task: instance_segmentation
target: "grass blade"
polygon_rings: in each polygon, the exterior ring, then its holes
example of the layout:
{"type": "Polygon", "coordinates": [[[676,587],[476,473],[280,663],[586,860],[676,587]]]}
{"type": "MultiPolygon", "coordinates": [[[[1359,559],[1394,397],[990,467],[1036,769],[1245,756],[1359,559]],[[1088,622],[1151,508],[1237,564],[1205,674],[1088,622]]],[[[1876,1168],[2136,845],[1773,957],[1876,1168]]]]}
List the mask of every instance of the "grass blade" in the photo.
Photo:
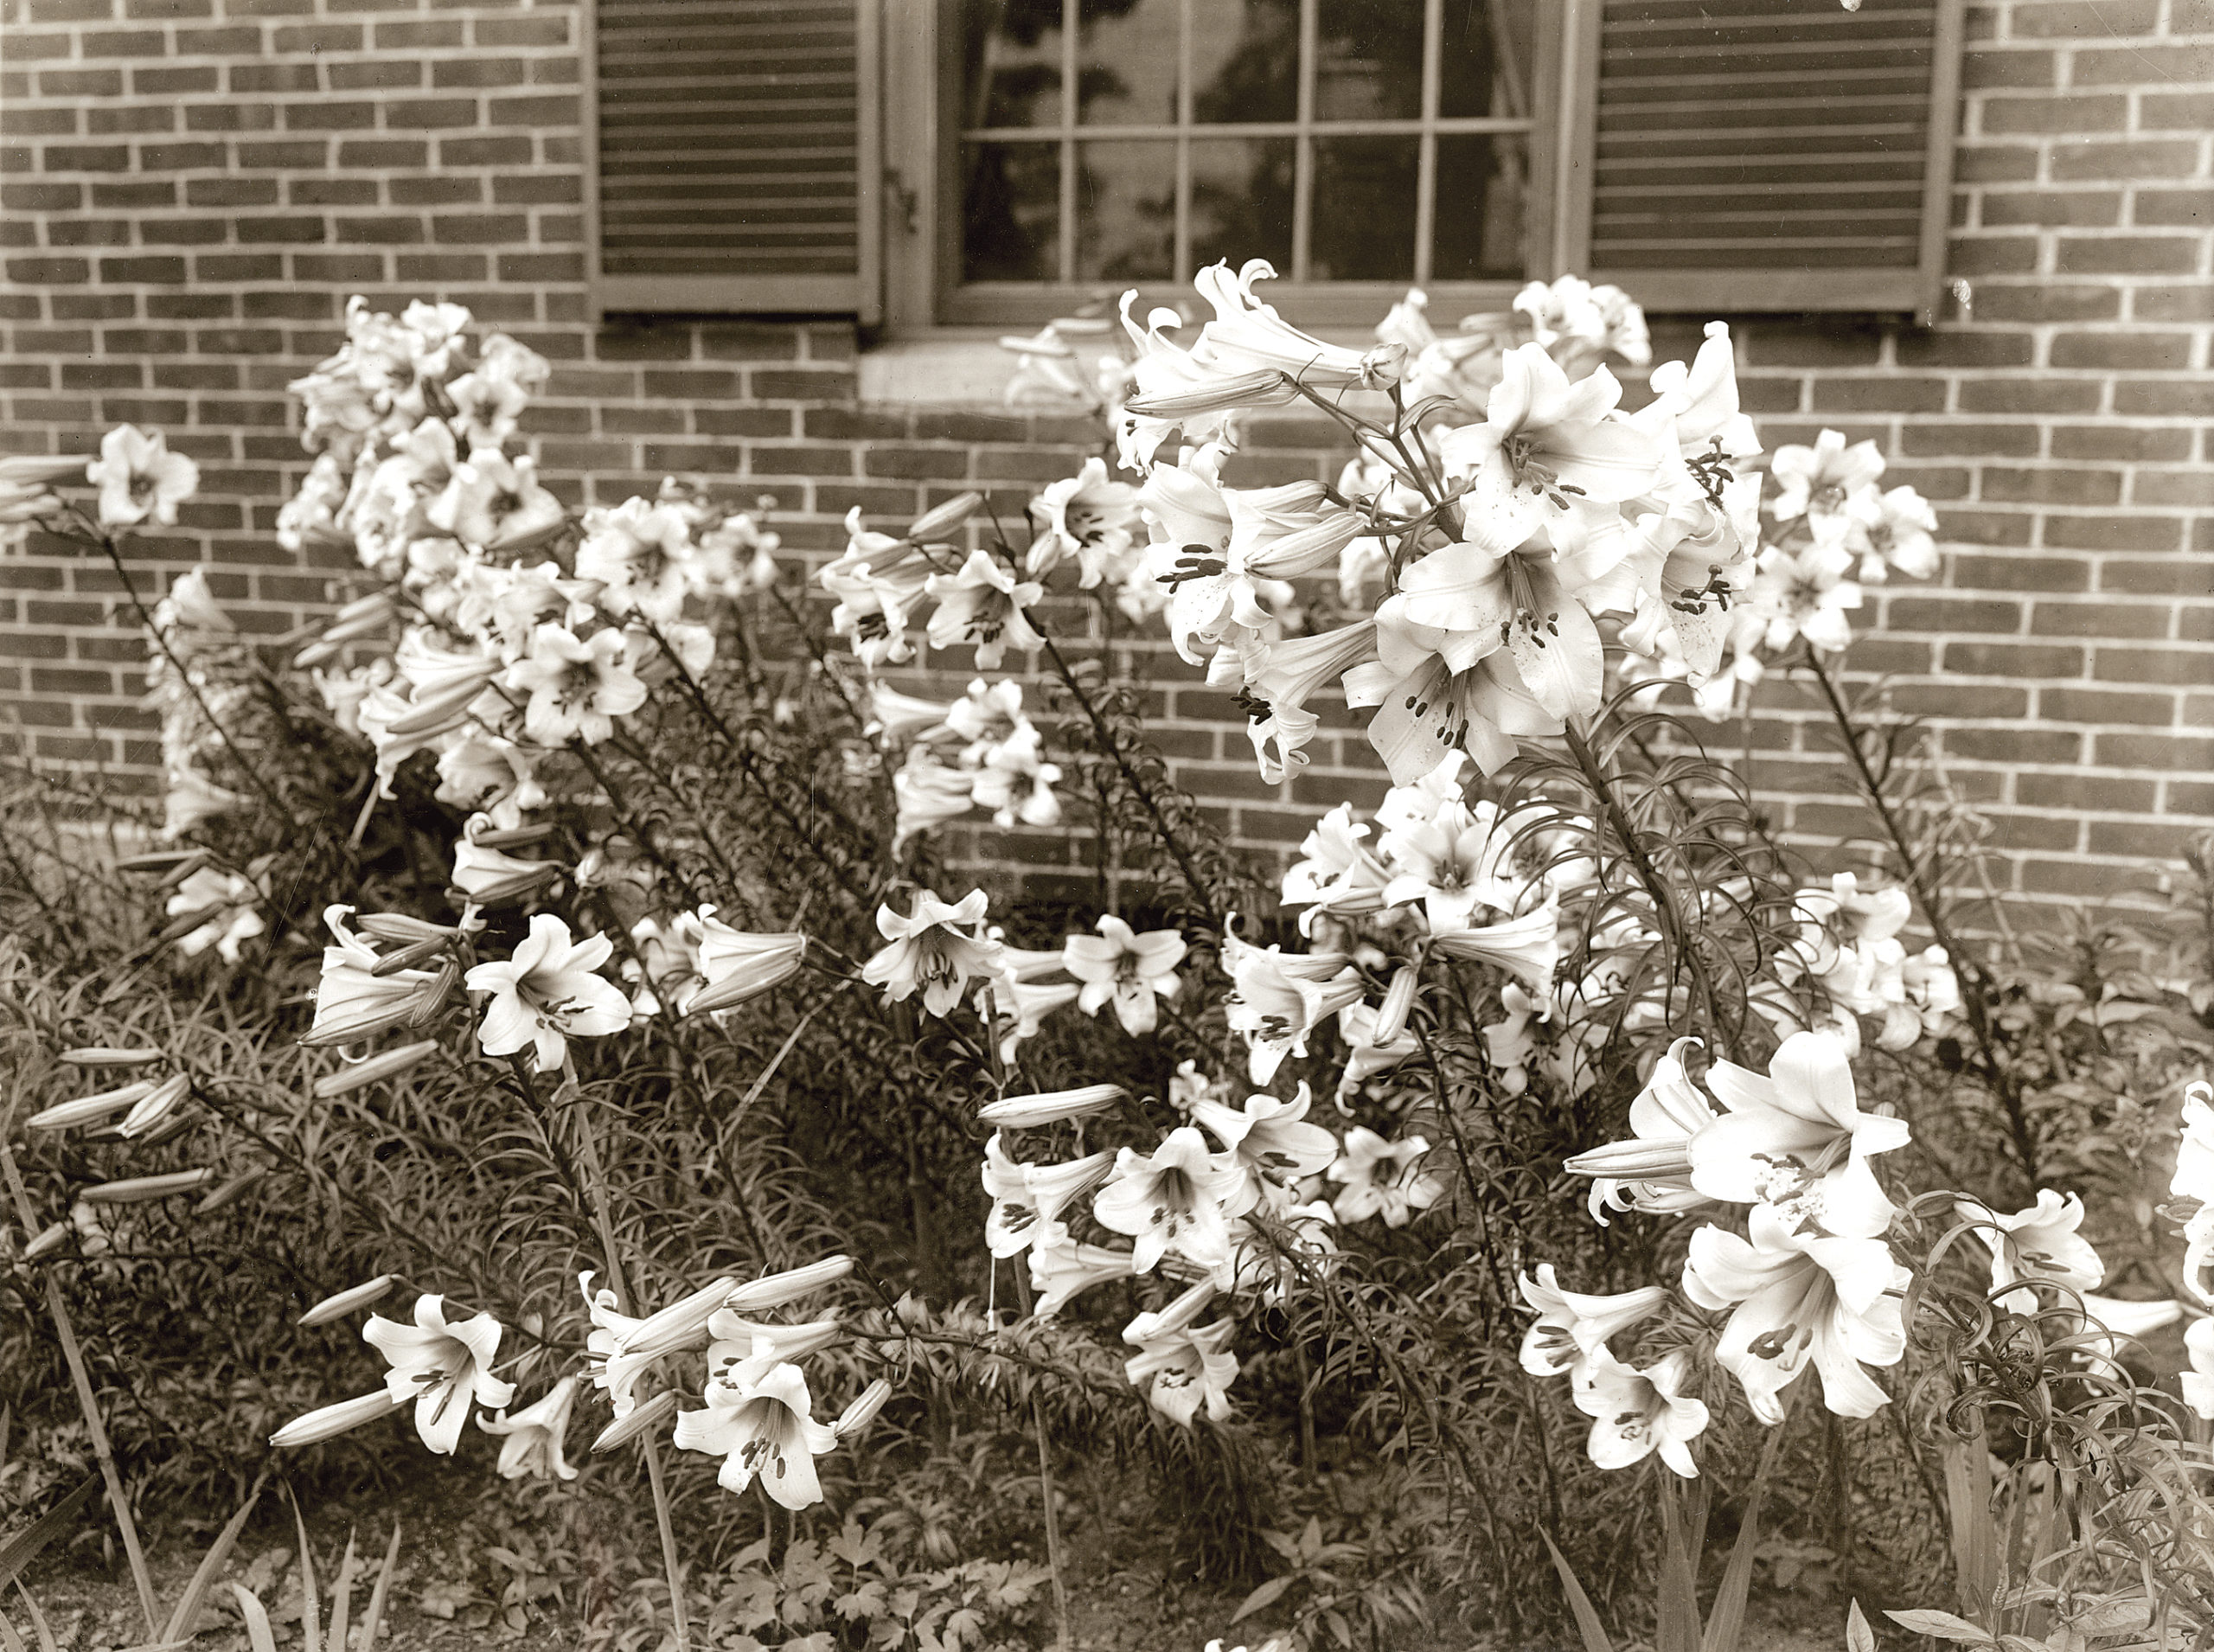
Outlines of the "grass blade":
{"type": "Polygon", "coordinates": [[[1784,1430],[1780,1426],[1771,1429],[1749,1490],[1742,1522],[1712,1607],[1700,1652],[1734,1652],[1744,1623],[1758,1541],[1759,1514],[1768,1480],[1779,1452],[1784,1430]]]}
{"type": "Polygon", "coordinates": [[[339,1575],[334,1588],[334,1597],[329,1636],[330,1652],[346,1652],[352,1590],[358,1566],[355,1530],[350,1527],[339,1575]]]}
{"type": "Polygon", "coordinates": [[[27,1565],[74,1521],[79,1513],[101,1488],[102,1477],[96,1474],[80,1484],[50,1511],[0,1546],[0,1588],[16,1578],[27,1565]]]}
{"type": "Polygon", "coordinates": [[[231,1585],[244,1623],[252,1652],[278,1652],[275,1639],[266,1611],[257,1597],[240,1585],[234,1583],[231,1585]]]}
{"type": "Polygon", "coordinates": [[[1683,1489],[1668,1482],[1673,1476],[1665,1476],[1655,1488],[1661,1516],[1662,1529],[1656,1600],[1655,1652],[1699,1652],[1700,1631],[1697,1584],[1698,1552],[1691,1548],[1686,1511],[1679,1506],[1683,1489]]]}
{"type": "MultiPolygon", "coordinates": [[[[380,1570],[363,1620],[361,1639],[364,1652],[371,1652],[381,1629],[390,1584],[394,1574],[401,1541],[401,1527],[396,1521],[385,1559],[380,1570]]],[[[346,1652],[341,1647],[334,1652],[346,1652]]]]}
{"type": "Polygon", "coordinates": [[[256,1506],[266,1478],[258,1478],[247,1498],[211,1545],[193,1575],[162,1634],[163,1642],[190,1640],[199,1610],[256,1506]]]}
{"type": "Polygon", "coordinates": [[[1563,1585],[1565,1592],[1587,1652],[1614,1652],[1613,1643],[1605,1633],[1595,1610],[1570,1564],[1548,1532],[1539,1528],[1563,1585]]]}
{"type": "Polygon", "coordinates": [[[320,1652],[320,1606],[310,1544],[301,1508],[288,1481],[284,1489],[295,1516],[298,1537],[303,1596],[302,1630],[304,1652],[320,1652]]]}
{"type": "Polygon", "coordinates": [[[17,1587],[39,1642],[41,1652],[61,1652],[59,1642],[49,1623],[25,1586],[18,1579],[17,1587]]]}

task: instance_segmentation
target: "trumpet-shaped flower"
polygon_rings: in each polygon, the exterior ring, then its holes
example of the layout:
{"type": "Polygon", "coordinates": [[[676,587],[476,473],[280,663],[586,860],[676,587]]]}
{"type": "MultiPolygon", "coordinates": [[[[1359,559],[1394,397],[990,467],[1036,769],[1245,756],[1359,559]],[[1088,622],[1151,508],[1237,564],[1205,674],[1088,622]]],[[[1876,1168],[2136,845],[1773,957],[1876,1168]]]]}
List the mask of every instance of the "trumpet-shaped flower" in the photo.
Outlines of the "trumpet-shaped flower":
{"type": "Polygon", "coordinates": [[[1059,1219],[1063,1209],[1108,1175],[1114,1160],[1104,1150],[1059,1165],[1038,1165],[1011,1160],[1004,1152],[1001,1135],[996,1130],[988,1141],[982,1174],[984,1189],[994,1203],[985,1226],[988,1250],[995,1258],[1014,1257],[1034,1244],[1057,1245],[1067,1239],[1067,1229],[1059,1219]]]}
{"type": "Polygon", "coordinates": [[[1657,1451],[1667,1466],[1679,1476],[1692,1479],[1699,1474],[1687,1444],[1704,1431],[1711,1418],[1704,1403],[1682,1393],[1692,1374],[1691,1350],[1675,1349],[1652,1367],[1639,1370],[1620,1362],[1602,1345],[1573,1379],[1572,1395],[1577,1408],[1595,1418],[1586,1449],[1595,1465],[1605,1470],[1627,1469],[1657,1451]]]}
{"type": "Polygon", "coordinates": [[[1779,522],[1806,516],[1814,519],[1843,515],[1854,496],[1871,488],[1884,470],[1884,461],[1872,439],[1847,445],[1843,432],[1825,429],[1813,446],[1787,445],[1777,448],[1771,461],[1771,471],[1779,490],[1769,508],[1779,522]]]}
{"type": "Polygon", "coordinates": [[[1216,1269],[1230,1260],[1229,1220],[1251,1208],[1257,1194],[1234,1157],[1211,1153],[1199,1130],[1187,1124],[1172,1130],[1150,1156],[1125,1146],[1118,1150],[1112,1175],[1093,1201],[1093,1213],[1103,1226],[1134,1238],[1133,1271],[1147,1273],[1170,1251],[1203,1268],[1216,1269]]]}
{"type": "Polygon", "coordinates": [[[390,1028],[412,1017],[422,1005],[424,989],[434,978],[430,971],[412,968],[376,974],[380,956],[373,946],[347,927],[345,921],[355,910],[349,906],[336,905],[326,907],[323,919],[335,943],[324,949],[312,1026],[304,1041],[317,1045],[350,1042],[390,1028]]]}
{"type": "Polygon", "coordinates": [[[1124,1332],[1124,1338],[1141,1350],[1124,1365],[1128,1380],[1145,1393],[1149,1405],[1183,1426],[1190,1426],[1203,1404],[1211,1421],[1225,1421],[1232,1412],[1227,1393],[1241,1368],[1235,1355],[1227,1351],[1238,1329],[1234,1320],[1224,1319],[1205,1327],[1175,1323],[1174,1305],[1160,1314],[1140,1315],[1124,1332]]]}
{"type": "Polygon", "coordinates": [[[1941,561],[1935,538],[1938,525],[1934,509],[1914,488],[1903,485],[1878,494],[1872,485],[1852,496],[1846,506],[1854,522],[1850,538],[1865,546],[1857,573],[1862,584],[1884,583],[1892,569],[1915,579],[1927,579],[1936,573],[1941,561]]]}
{"type": "Polygon", "coordinates": [[[503,1408],[490,1421],[480,1415],[477,1422],[483,1431],[502,1437],[496,1470],[505,1479],[542,1478],[576,1479],[579,1471],[566,1463],[562,1447],[580,1380],[574,1375],[564,1378],[542,1398],[510,1418],[503,1408]]]}
{"type": "Polygon", "coordinates": [[[1026,570],[1034,578],[1042,578],[1065,560],[1076,560],[1080,566],[1079,586],[1087,590],[1123,576],[1134,550],[1135,530],[1141,525],[1135,487],[1109,478],[1104,460],[1094,456],[1076,475],[1051,484],[1031,503],[1031,512],[1040,529],[1027,554],[1026,570]]]}
{"type": "Polygon", "coordinates": [[[1072,935],[1066,938],[1063,955],[1066,971],[1082,983],[1077,1007],[1093,1017],[1110,1003],[1119,1021],[1133,1036],[1152,1032],[1157,1024],[1157,999],[1174,996],[1181,984],[1176,970],[1187,949],[1181,932],[1169,929],[1139,934],[1118,917],[1104,913],[1097,920],[1097,936],[1072,935]]]}
{"type": "Polygon", "coordinates": [[[627,666],[624,633],[609,627],[581,639],[563,625],[541,623],[534,632],[528,653],[506,669],[505,686],[528,695],[523,727],[530,739],[543,746],[558,746],[579,738],[590,746],[611,737],[615,719],[637,710],[647,699],[647,688],[627,666]]]}
{"type": "Polygon", "coordinates": [[[1823,1032],[1803,1032],[1792,1034],[1777,1048],[1766,1078],[1729,1062],[1717,1061],[1710,1067],[1706,1084],[1725,1109],[1724,1116],[1700,1128],[1689,1141],[1692,1187],[1712,1199],[1772,1206],[1786,1223],[1801,1231],[1851,1239],[1872,1238],[1887,1229],[1896,1212],[1868,1166],[1871,1156],[1905,1145],[1910,1134],[1905,1121],[1859,1110],[1846,1050],[1839,1040],[1823,1032]]]}
{"type": "Polygon", "coordinates": [[[1358,976],[1339,954],[1284,955],[1277,946],[1261,950],[1225,933],[1222,957],[1233,982],[1226,1008],[1228,1026],[1245,1035],[1249,1047],[1249,1076],[1255,1085],[1269,1084],[1287,1054],[1305,1056],[1307,1038],[1324,1019],[1361,1000],[1365,990],[1358,976]]]}
{"type": "Polygon", "coordinates": [[[1889,1399],[1865,1367],[1896,1365],[1904,1353],[1900,1299],[1910,1277],[1879,1238],[1836,1238],[1794,1231],[1774,1208],[1761,1205],[1750,1213],[1748,1239],[1709,1224],[1692,1235],[1683,1278],[1684,1291],[1696,1304],[1712,1310],[1732,1309],[1717,1345],[1716,1357],[1737,1380],[1757,1418],[1772,1425],[1783,1418],[1779,1393],[1812,1362],[1820,1373],[1825,1404],[1837,1416],[1867,1417],[1889,1399]]]}
{"type": "Polygon", "coordinates": [[[675,509],[635,497],[611,509],[596,509],[587,513],[575,563],[578,577],[601,582],[600,604],[617,618],[637,612],[662,624],[678,618],[691,584],[691,564],[695,556],[686,520],[675,509]]]}
{"type": "Polygon", "coordinates": [[[427,508],[428,521],[470,546],[495,549],[528,541],[560,525],[566,515],[559,499],[537,482],[534,459],[510,457],[497,448],[479,447],[456,468],[445,490],[427,508]]]}
{"type": "Polygon", "coordinates": [[[1435,1203],[1444,1191],[1444,1181],[1422,1169],[1430,1146],[1426,1138],[1417,1135],[1390,1143],[1364,1126],[1354,1126],[1345,1137],[1342,1156],[1328,1169],[1328,1180],[1347,1185],[1331,1203],[1339,1221],[1349,1223],[1379,1215],[1389,1227],[1405,1226],[1416,1213],[1435,1203]]]}
{"type": "Polygon", "coordinates": [[[1275,374],[1315,388],[1380,388],[1397,381],[1405,353],[1402,347],[1386,345],[1366,353],[1323,343],[1288,324],[1273,307],[1254,296],[1255,283],[1277,277],[1270,263],[1257,259],[1246,261],[1234,275],[1224,261],[1199,272],[1193,285],[1215,310],[1215,318],[1205,325],[1191,355],[1196,366],[1225,378],[1275,374]]]}
{"type": "Polygon", "coordinates": [[[563,919],[542,912],[532,917],[528,933],[509,960],[480,964],[469,970],[464,983],[471,990],[493,994],[478,1034],[482,1049],[495,1057],[533,1048],[538,1072],[554,1071],[562,1066],[568,1036],[602,1036],[623,1030],[630,1023],[630,1002],[619,987],[595,973],[612,952],[612,942],[603,934],[576,943],[563,919]]]}
{"type": "Polygon", "coordinates": [[[811,1399],[803,1373],[795,1365],[780,1362],[757,1374],[747,1361],[709,1377],[705,1391],[706,1408],[679,1413],[672,1438],[678,1448],[725,1458],[717,1482],[733,1492],[744,1492],[758,1476],[771,1499],[789,1509],[799,1510],[822,1500],[814,1458],[835,1448],[838,1437],[833,1427],[813,1419],[811,1399]]]}
{"type": "Polygon", "coordinates": [[[102,440],[99,458],[85,465],[84,478],[99,489],[98,511],[100,526],[109,528],[136,526],[149,522],[166,527],[177,523],[179,505],[196,491],[199,469],[190,458],[170,451],[160,432],[146,432],[127,424],[109,431],[102,440]]]}
{"type": "Polygon", "coordinates": [[[1303,1083],[1290,1101],[1269,1094],[1250,1094],[1240,1109],[1211,1098],[1196,1099],[1191,1109],[1192,1117],[1208,1130],[1256,1179],[1266,1197],[1277,1205],[1290,1203],[1297,1182],[1327,1169],[1338,1156],[1338,1142],[1328,1129],[1305,1122],[1312,1103],[1309,1087],[1303,1083]]]}
{"type": "Polygon", "coordinates": [[[1571,1157],[1564,1167],[1572,1174],[1595,1177],[1590,1204],[1594,1219],[1605,1223],[1605,1209],[1636,1208],[1649,1213],[1675,1213],[1698,1207],[1710,1201],[1692,1186],[1692,1138],[1716,1120],[1715,1111],[1688,1078],[1683,1052],[1698,1041],[1681,1037],[1660,1058],[1629,1111],[1632,1137],[1571,1157]]]}
{"type": "Polygon", "coordinates": [[[387,1391],[394,1405],[413,1399],[417,1430],[426,1446],[439,1455],[453,1454],[473,1406],[503,1407],[513,1400],[514,1386],[490,1374],[503,1329],[490,1315],[481,1313],[457,1322],[447,1319],[444,1297],[426,1294],[417,1299],[413,1327],[371,1315],[362,1332],[364,1340],[379,1349],[387,1360],[387,1391]]]}
{"type": "Polygon", "coordinates": [[[1076,1296],[1097,1284],[1133,1275],[1133,1252],[1075,1242],[1066,1238],[1065,1231],[1057,1239],[1042,1234],[1030,1248],[1028,1263],[1032,1284],[1037,1295],[1033,1310],[1038,1317],[1051,1317],[1076,1296]]]}
{"type": "Polygon", "coordinates": [[[997,978],[1001,968],[1001,944],[977,933],[989,902],[982,891],[975,889],[956,904],[948,905],[927,889],[917,891],[909,914],[903,917],[885,904],[876,915],[880,932],[890,944],[871,957],[863,967],[862,980],[884,989],[886,1002],[900,1002],[920,989],[927,1013],[944,1017],[959,1002],[969,982],[982,977],[997,978]]]}
{"type": "Polygon", "coordinates": [[[1518,1275],[1517,1286],[1525,1301],[1539,1316],[1526,1333],[1519,1355],[1523,1370],[1544,1378],[1581,1370],[1614,1335],[1650,1316],[1667,1301],[1667,1289],[1657,1284],[1623,1293],[1600,1295],[1566,1291],[1558,1285],[1553,1264],[1539,1264],[1535,1279],[1526,1273],[1518,1275]]]}
{"type": "Polygon", "coordinates": [[[2032,1207],[2002,1216],[1972,1201],[1955,1201],[1955,1213],[1960,1220],[1977,1224],[1976,1233],[1992,1252],[1992,1286],[1997,1303],[2010,1311],[2027,1316],[2037,1312],[2039,1298],[2032,1289],[2005,1290],[2009,1285],[2049,1284],[2065,1286],[2078,1293],[2094,1290],[2104,1280],[2104,1263],[2078,1230],[2086,1213],[2079,1196],[2042,1188],[2032,1207]]]}
{"type": "Polygon", "coordinates": [[[698,948],[701,987],[676,1007],[684,1014],[730,1008],[771,989],[790,978],[801,967],[807,943],[806,935],[797,932],[754,932],[737,931],[712,916],[712,908],[701,909],[698,948]]]}
{"type": "Polygon", "coordinates": [[[1750,587],[1747,615],[1766,625],[1759,641],[1773,654],[1787,647],[1795,637],[1802,637],[1815,649],[1835,653],[1849,646],[1852,637],[1847,614],[1863,605],[1861,586],[1847,577],[1854,560],[1836,534],[1826,535],[1819,530],[1813,541],[1796,551],[1774,545],[1759,553],[1758,569],[1750,587]]]}
{"type": "Polygon", "coordinates": [[[2183,1275],[2187,1289],[2201,1301],[2214,1306],[2214,1088],[2202,1082],[2189,1085],[2183,1105],[2183,1132],[2169,1191],[2178,1197],[2199,1200],[2199,1208],[2185,1223],[2183,1275]]]}
{"type": "Polygon", "coordinates": [[[2181,1394],[2186,1405],[2201,1418],[2214,1422],[2214,1318],[2200,1317],[2193,1321],[2184,1338],[2191,1368],[2180,1374],[2181,1394]]]}
{"type": "Polygon", "coordinates": [[[973,645],[977,669],[987,670],[999,669],[1009,645],[1033,654],[1045,642],[1031,624],[1027,611],[1043,599],[1043,586],[1033,580],[1020,580],[988,553],[978,549],[954,574],[931,574],[925,588],[937,603],[926,631],[932,648],[973,645]]]}
{"type": "Polygon", "coordinates": [[[1506,970],[1540,996],[1550,992],[1559,956],[1558,903],[1551,900],[1525,915],[1484,926],[1449,930],[1431,935],[1431,949],[1456,960],[1488,963],[1506,970]]]}

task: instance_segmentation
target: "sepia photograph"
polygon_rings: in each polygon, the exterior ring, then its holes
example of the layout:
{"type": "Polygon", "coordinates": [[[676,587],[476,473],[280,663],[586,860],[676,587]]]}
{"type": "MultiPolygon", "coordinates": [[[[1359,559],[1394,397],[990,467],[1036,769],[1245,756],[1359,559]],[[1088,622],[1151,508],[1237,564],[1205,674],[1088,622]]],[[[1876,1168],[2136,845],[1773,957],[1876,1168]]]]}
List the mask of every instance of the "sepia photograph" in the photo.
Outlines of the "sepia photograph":
{"type": "Polygon", "coordinates": [[[0,1652],[2214,1652],[2214,0],[0,0],[0,1652]]]}

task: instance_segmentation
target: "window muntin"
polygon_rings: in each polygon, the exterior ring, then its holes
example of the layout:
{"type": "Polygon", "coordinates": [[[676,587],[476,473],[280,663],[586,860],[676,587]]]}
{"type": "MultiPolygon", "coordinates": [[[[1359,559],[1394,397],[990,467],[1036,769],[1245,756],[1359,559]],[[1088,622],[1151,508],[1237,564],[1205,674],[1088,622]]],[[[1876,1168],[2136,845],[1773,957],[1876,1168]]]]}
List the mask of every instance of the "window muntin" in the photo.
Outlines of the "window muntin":
{"type": "Polygon", "coordinates": [[[959,0],[957,15],[955,221],[947,229],[945,320],[1003,320],[1025,295],[1045,300],[1132,282],[1177,286],[1216,259],[1268,258],[1289,283],[1321,287],[1513,285],[1532,267],[1526,234],[1541,0],[959,0]]]}

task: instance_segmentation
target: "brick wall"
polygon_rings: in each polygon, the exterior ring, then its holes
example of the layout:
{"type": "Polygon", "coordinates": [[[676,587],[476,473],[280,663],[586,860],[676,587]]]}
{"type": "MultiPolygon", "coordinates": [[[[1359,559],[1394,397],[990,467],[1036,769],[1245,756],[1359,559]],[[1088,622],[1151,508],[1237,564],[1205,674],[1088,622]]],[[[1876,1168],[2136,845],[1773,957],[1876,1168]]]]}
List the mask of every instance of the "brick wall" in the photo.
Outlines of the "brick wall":
{"type": "MultiPolygon", "coordinates": [[[[963,485],[995,485],[1009,507],[1072,464],[1089,432],[1066,420],[855,405],[854,336],[841,327],[681,323],[597,328],[584,319],[575,11],[566,4],[438,4],[427,0],[0,0],[0,448],[82,451],[118,420],[158,426],[203,465],[204,490],[174,536],[146,547],[146,584],[206,556],[227,602],[274,633],[332,596],[334,568],[300,565],[272,545],[273,512],[304,464],[283,385],[335,347],[345,296],[456,298],[551,358],[557,375],[528,426],[550,482],[573,501],[619,499],[673,470],[704,471],[778,499],[774,522],[795,547],[831,548],[850,504],[894,520],[963,485]]],[[[1770,443],[1809,439],[1825,424],[1872,439],[1942,510],[1949,554],[1939,582],[1891,588],[1865,611],[1852,669],[1892,676],[1897,704],[1929,718],[1949,779],[1987,813],[2010,888],[2046,903],[2119,892],[2214,817],[2214,464],[2210,464],[2214,0],[1979,0],[1972,4],[1951,263],[1969,298],[1929,333],[1840,320],[1742,323],[1741,382],[1770,443]]],[[[38,759],[117,766],[144,778],[150,730],[135,706],[138,655],[111,573],[35,544],[0,563],[0,702],[20,723],[0,738],[38,759]]],[[[1288,791],[1261,787],[1222,697],[1192,685],[1162,690],[1159,735],[1241,840],[1280,844],[1329,801],[1375,785],[1356,734],[1318,746],[1316,765],[1288,791]]],[[[1758,778],[1785,823],[1812,835],[1857,827],[1808,713],[1780,683],[1764,689],[1755,733],[1758,778]]],[[[1334,473],[1324,430],[1296,418],[1256,420],[1245,479],[1334,473]]],[[[1662,350],[1687,354],[1696,329],[1662,322],[1662,350]]]]}

